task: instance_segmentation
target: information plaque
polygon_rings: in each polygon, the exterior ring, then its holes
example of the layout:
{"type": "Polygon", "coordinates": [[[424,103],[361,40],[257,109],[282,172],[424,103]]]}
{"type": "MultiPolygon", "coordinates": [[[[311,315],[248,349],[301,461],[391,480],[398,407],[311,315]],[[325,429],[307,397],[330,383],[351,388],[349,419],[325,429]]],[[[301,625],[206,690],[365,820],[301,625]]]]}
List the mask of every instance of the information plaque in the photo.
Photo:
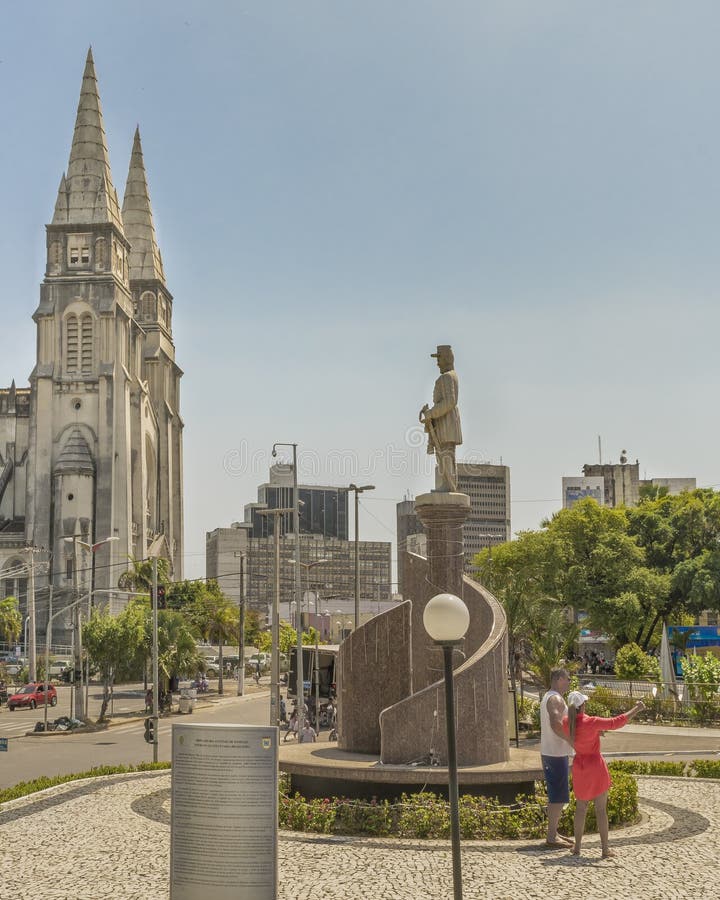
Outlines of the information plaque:
{"type": "Polygon", "coordinates": [[[170,900],[274,900],[277,896],[278,792],[278,731],[275,727],[214,724],[174,724],[172,731],[172,763],[170,900]]]}

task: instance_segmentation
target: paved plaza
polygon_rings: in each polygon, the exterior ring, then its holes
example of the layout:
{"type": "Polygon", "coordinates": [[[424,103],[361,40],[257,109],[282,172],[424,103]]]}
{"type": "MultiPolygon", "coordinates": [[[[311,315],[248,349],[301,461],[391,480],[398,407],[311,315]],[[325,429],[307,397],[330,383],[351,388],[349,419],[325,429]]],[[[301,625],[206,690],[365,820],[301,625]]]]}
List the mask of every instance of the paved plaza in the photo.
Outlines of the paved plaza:
{"type": "MultiPolygon", "coordinates": [[[[21,900],[153,900],[168,897],[170,773],[164,772],[114,776],[69,784],[3,805],[0,815],[0,897],[21,900]]],[[[465,842],[462,849],[465,898],[543,898],[598,900],[602,898],[713,898],[717,896],[717,848],[720,842],[720,783],[698,779],[639,778],[642,823],[610,835],[617,859],[601,861],[597,836],[587,837],[583,857],[577,860],[564,851],[547,851],[536,841],[465,842]]],[[[409,900],[413,898],[451,898],[450,850],[448,842],[312,836],[280,833],[280,899],[341,898],[351,900],[409,900]]]]}

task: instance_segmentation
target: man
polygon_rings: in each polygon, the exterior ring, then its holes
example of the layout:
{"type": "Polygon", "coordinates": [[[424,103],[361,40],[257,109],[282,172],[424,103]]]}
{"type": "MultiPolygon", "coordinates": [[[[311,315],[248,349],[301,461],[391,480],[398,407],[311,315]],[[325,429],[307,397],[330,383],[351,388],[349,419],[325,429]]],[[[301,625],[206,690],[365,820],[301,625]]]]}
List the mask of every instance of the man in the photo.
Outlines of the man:
{"type": "Polygon", "coordinates": [[[569,801],[569,763],[568,758],[572,750],[571,746],[563,731],[562,722],[568,708],[563,697],[570,685],[570,677],[566,669],[561,668],[551,671],[551,686],[542,699],[540,705],[541,745],[541,756],[548,797],[548,824],[546,846],[554,848],[566,848],[572,845],[572,840],[558,833],[558,824],[564,807],[569,801]]]}
{"type": "Polygon", "coordinates": [[[436,353],[430,355],[437,360],[441,374],[436,381],[433,393],[433,406],[424,405],[418,416],[428,435],[428,453],[436,455],[435,490],[441,492],[457,492],[457,474],[455,454],[455,447],[462,443],[462,436],[460,418],[458,407],[458,377],[454,369],[454,357],[450,345],[438,345],[436,353]]]}
{"type": "Polygon", "coordinates": [[[316,732],[315,731],[310,724],[308,720],[306,720],[302,731],[300,737],[300,743],[309,742],[315,742],[317,738],[316,732]]]}

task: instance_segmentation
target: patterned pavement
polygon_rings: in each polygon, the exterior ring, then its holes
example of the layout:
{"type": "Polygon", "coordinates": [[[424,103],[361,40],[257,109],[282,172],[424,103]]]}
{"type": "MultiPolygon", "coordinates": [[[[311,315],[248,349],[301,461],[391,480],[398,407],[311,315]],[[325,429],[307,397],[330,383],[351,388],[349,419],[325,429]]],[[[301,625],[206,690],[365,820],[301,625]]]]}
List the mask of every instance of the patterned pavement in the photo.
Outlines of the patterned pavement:
{"type": "MultiPolygon", "coordinates": [[[[2,805],[0,812],[0,897],[21,900],[153,900],[168,897],[170,776],[169,772],[114,776],[73,783],[2,805]]],[[[463,847],[464,898],[582,900],[697,898],[717,898],[717,848],[720,843],[720,783],[703,779],[639,778],[642,821],[636,826],[611,833],[611,844],[618,854],[614,860],[601,860],[597,835],[586,838],[583,857],[575,859],[565,851],[545,850],[537,841],[464,842],[463,847]]],[[[280,899],[339,898],[346,900],[400,900],[452,898],[449,844],[443,841],[415,841],[381,838],[322,837],[281,832],[279,847],[280,899]]]]}

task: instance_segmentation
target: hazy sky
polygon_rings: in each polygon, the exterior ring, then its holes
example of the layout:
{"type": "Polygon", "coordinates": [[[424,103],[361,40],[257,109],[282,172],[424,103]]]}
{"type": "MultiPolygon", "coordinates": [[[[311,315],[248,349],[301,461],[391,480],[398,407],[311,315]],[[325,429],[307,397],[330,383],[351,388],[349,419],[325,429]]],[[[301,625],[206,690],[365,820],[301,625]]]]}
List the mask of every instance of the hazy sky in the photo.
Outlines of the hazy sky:
{"type": "Polygon", "coordinates": [[[696,476],[699,485],[719,484],[716,345],[720,324],[720,115],[719,6],[714,2],[495,0],[483,3],[415,0],[190,2],[63,3],[37,0],[5,7],[0,35],[1,317],[0,385],[25,385],[35,359],[34,312],[44,271],[44,226],[52,216],[60,176],[67,165],[85,55],[93,46],[115,185],[122,200],[135,124],[140,125],[158,236],[174,306],[174,339],[183,377],[187,576],[204,574],[205,531],[236,521],[266,476],[273,441],[298,441],[304,482],[373,482],[378,489],[363,500],[360,536],[385,541],[394,536],[396,500],[428,489],[432,481],[423,447],[418,446],[417,411],[432,395],[435,343],[452,343],[459,372],[465,456],[511,466],[513,530],[535,527],[560,505],[560,479],[597,460],[597,435],[602,435],[604,461],[617,461],[623,448],[647,476],[696,476]]]}

